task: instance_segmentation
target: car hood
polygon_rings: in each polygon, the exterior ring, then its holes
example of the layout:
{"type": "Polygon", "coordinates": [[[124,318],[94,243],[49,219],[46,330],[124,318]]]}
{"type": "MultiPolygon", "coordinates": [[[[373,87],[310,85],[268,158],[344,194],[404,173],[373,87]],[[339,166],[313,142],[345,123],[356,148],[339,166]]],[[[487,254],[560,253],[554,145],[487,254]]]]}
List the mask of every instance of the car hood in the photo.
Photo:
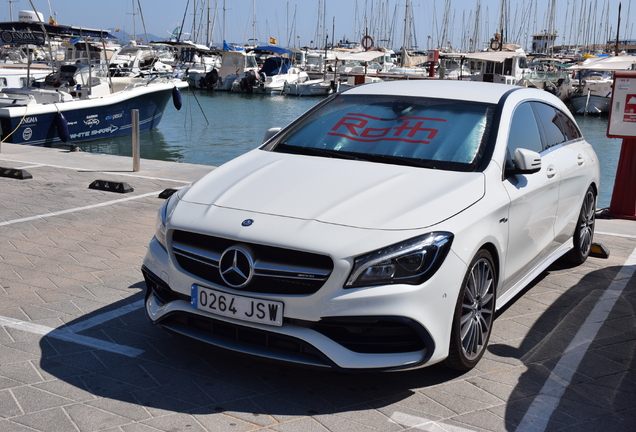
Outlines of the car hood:
{"type": "Polygon", "coordinates": [[[180,198],[184,201],[204,205],[354,227],[368,229],[398,230],[423,228],[441,222],[464,210],[483,197],[485,190],[483,174],[427,169],[387,164],[276,153],[260,150],[254,150],[216,169],[196,183],[180,198]]]}

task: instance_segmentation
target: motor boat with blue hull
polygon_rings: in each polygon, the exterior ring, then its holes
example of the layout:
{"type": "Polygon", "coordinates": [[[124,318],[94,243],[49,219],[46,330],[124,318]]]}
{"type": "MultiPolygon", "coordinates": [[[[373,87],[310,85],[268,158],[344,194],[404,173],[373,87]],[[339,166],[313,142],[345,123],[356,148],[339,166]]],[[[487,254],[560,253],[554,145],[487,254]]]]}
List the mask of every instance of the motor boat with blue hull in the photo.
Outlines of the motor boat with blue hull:
{"type": "Polygon", "coordinates": [[[132,134],[132,109],[139,110],[139,128],[141,132],[153,129],[160,123],[164,111],[171,98],[176,106],[180,106],[179,88],[188,87],[185,81],[165,80],[144,85],[143,80],[136,81],[132,78],[111,78],[115,82],[128,79],[130,87],[102,97],[86,98],[81,94],[84,90],[69,92],[37,88],[3,89],[0,93],[0,135],[3,142],[32,145],[49,145],[67,142],[71,143],[132,134]]]}
{"type": "Polygon", "coordinates": [[[172,98],[177,109],[181,107],[180,89],[187,87],[187,82],[171,77],[114,77],[108,75],[108,62],[100,57],[100,53],[104,53],[105,41],[114,37],[104,30],[93,30],[67,26],[56,26],[32,22],[0,23],[0,32],[5,43],[18,44],[44,45],[54,39],[65,44],[67,51],[80,56],[68,58],[45,78],[31,82],[28,87],[0,89],[0,138],[2,142],[32,145],[50,145],[60,143],[75,142],[132,134],[132,109],[139,110],[140,131],[150,130],[158,125],[168,102],[172,98]]]}

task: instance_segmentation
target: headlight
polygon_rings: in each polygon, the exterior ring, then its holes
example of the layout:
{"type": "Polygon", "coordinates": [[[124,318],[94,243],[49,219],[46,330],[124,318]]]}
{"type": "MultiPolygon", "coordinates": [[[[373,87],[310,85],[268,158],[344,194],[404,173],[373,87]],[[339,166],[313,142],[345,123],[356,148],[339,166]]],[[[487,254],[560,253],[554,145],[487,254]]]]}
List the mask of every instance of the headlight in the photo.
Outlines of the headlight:
{"type": "Polygon", "coordinates": [[[156,221],[156,231],[155,236],[160,244],[167,250],[166,234],[167,230],[167,223],[174,208],[189,186],[185,187],[171,195],[159,209],[156,221]]]}
{"type": "Polygon", "coordinates": [[[433,232],[389,246],[355,258],[353,269],[345,285],[348,288],[398,283],[418,285],[422,283],[431,277],[440,266],[448,253],[454,236],[447,232],[433,232]]]}

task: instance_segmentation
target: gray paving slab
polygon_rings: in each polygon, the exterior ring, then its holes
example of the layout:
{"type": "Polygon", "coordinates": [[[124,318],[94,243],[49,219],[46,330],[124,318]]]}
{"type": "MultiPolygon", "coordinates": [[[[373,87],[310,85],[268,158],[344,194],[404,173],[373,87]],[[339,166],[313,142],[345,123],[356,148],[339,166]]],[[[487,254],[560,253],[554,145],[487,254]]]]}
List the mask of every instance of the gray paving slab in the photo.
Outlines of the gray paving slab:
{"type": "Polygon", "coordinates": [[[598,220],[596,240],[610,249],[609,259],[590,258],[583,266],[571,267],[558,263],[547,270],[517,300],[497,315],[490,348],[476,369],[461,375],[438,366],[402,373],[346,375],[291,367],[240,357],[165,333],[147,322],[140,304],[145,286],[140,269],[162,200],[156,196],[163,189],[180,187],[205,175],[214,167],[143,160],[139,173],[134,173],[130,158],[3,144],[0,148],[0,167],[25,168],[34,176],[29,180],[0,178],[0,424],[0,431],[102,431],[135,432],[180,430],[203,431],[436,431],[515,431],[529,419],[547,426],[535,430],[563,431],[588,430],[631,431],[636,420],[636,276],[622,281],[624,286],[562,390],[547,387],[578,333],[609,286],[622,277],[621,269],[636,247],[636,221],[598,220]],[[126,182],[135,188],[129,195],[88,189],[95,178],[126,182]],[[537,403],[556,403],[547,411],[531,411],[537,403]]]}

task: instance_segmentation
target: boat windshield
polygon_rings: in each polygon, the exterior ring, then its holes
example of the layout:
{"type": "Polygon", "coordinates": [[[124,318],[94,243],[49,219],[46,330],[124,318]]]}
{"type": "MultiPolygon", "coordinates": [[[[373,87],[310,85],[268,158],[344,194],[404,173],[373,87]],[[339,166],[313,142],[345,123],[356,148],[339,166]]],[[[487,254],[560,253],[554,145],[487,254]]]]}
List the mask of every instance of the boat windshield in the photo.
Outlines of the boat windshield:
{"type": "Polygon", "coordinates": [[[304,116],[263,149],[271,151],[329,157],[334,157],[460,171],[473,171],[477,169],[484,151],[495,105],[454,100],[414,97],[401,97],[389,95],[346,95],[340,95],[304,116]]]}

